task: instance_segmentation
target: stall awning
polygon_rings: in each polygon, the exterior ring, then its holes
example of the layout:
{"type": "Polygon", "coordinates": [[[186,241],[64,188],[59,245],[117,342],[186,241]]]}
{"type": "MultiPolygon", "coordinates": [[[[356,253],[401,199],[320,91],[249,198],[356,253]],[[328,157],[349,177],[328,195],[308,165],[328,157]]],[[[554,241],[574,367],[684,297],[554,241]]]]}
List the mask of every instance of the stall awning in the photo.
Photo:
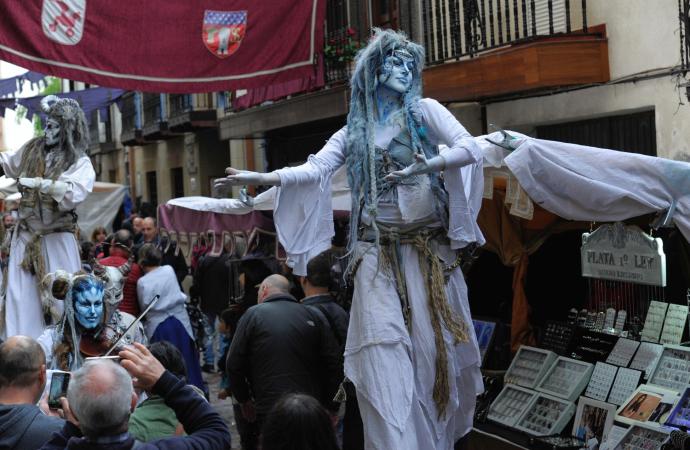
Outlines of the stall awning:
{"type": "Polygon", "coordinates": [[[315,56],[323,47],[324,0],[275,0],[264,2],[250,0],[177,2],[158,0],[115,2],[80,0],[47,0],[28,2],[0,0],[0,59],[43,73],[105,86],[144,91],[180,93],[217,91],[259,87],[314,76],[315,56]]]}

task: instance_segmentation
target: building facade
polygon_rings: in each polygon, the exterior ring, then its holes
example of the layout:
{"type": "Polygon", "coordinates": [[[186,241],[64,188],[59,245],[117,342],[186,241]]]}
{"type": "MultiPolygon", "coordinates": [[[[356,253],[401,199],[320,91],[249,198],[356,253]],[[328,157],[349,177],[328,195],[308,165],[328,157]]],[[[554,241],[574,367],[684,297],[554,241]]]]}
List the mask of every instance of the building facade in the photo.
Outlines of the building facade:
{"type": "Polygon", "coordinates": [[[129,184],[133,198],[157,204],[178,196],[211,195],[211,183],[228,166],[263,171],[301,163],[321,148],[326,139],[345,124],[349,99],[347,82],[351,65],[347,45],[363,41],[372,26],[400,28],[427,49],[424,94],[445,104],[472,134],[476,135],[502,128],[534,136],[689,161],[690,108],[684,75],[688,65],[686,30],[690,0],[660,0],[654,3],[653,15],[645,0],[408,0],[327,0],[325,60],[315,68],[314,79],[297,87],[226,93],[175,95],[128,92],[118,108],[114,107],[92,127],[93,157],[99,180],[129,184]],[[332,57],[344,49],[345,58],[332,57]]]}

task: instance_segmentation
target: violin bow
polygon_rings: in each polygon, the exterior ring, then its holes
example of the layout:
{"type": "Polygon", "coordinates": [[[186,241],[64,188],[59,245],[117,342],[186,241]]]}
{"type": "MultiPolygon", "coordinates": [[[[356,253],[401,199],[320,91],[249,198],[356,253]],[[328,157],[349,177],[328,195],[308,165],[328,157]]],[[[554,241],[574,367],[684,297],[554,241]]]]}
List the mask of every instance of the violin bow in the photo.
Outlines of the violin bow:
{"type": "Polygon", "coordinates": [[[157,302],[160,298],[160,294],[156,294],[147,308],[131,323],[117,340],[105,354],[104,356],[109,356],[114,349],[116,348],[129,332],[134,327],[138,324],[149,311],[157,302]]]}

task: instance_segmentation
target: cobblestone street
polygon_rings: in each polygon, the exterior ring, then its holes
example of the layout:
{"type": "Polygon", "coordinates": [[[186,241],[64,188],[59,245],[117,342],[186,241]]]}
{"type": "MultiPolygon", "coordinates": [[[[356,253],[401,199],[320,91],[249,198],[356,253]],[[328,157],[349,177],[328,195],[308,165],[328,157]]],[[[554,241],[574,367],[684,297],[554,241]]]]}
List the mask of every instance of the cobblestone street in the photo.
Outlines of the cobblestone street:
{"type": "Polygon", "coordinates": [[[221,378],[219,374],[215,373],[213,374],[203,373],[203,378],[208,384],[210,392],[210,403],[221,415],[229,426],[232,434],[232,450],[238,450],[241,448],[233,413],[232,402],[229,398],[225,400],[218,399],[219,384],[221,378]]]}

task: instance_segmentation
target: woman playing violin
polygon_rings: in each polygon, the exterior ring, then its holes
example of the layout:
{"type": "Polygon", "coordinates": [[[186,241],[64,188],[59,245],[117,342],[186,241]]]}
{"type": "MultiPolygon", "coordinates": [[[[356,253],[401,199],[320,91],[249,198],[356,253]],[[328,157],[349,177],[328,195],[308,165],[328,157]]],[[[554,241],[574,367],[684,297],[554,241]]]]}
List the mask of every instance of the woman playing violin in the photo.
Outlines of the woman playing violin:
{"type": "MultiPolygon", "coordinates": [[[[109,301],[113,291],[105,287],[111,280],[106,276],[100,278],[92,274],[78,273],[73,275],[60,271],[53,274],[50,288],[53,298],[65,301],[64,313],[59,323],[55,326],[48,327],[38,339],[46,354],[46,363],[49,368],[71,371],[78,369],[83,363],[84,357],[95,356],[103,356],[136,318],[129,314],[116,310],[117,302],[109,301]]],[[[138,323],[123,339],[122,344],[136,342],[147,343],[142,325],[138,323]]]]}

